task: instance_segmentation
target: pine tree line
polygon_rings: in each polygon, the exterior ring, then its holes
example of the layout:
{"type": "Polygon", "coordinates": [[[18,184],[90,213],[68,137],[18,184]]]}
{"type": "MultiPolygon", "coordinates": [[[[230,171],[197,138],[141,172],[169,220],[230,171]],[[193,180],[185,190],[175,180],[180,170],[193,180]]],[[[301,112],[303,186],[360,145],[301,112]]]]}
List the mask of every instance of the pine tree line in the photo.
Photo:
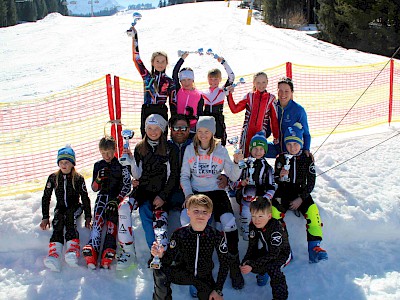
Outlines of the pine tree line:
{"type": "Polygon", "coordinates": [[[392,56],[395,51],[400,45],[400,0],[318,0],[320,4],[320,8],[317,12],[320,24],[319,25],[321,32],[320,37],[328,42],[348,48],[354,48],[363,51],[370,52],[387,56],[392,56]]]}
{"type": "Polygon", "coordinates": [[[68,15],[68,9],[65,4],[64,0],[38,0],[26,1],[4,0],[0,0],[0,27],[12,26],[17,24],[19,22],[31,22],[39,20],[44,18],[47,14],[57,12],[63,15],[68,15]]]}

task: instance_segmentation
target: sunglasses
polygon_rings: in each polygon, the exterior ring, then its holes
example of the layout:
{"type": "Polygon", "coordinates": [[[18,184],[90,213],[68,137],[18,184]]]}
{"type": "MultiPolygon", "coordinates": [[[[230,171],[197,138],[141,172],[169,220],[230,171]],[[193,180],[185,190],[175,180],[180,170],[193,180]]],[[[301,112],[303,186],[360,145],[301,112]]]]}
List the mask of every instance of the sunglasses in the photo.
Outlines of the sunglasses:
{"type": "Polygon", "coordinates": [[[188,126],[174,126],[172,127],[173,131],[177,132],[178,131],[186,131],[188,130],[188,126]]]}

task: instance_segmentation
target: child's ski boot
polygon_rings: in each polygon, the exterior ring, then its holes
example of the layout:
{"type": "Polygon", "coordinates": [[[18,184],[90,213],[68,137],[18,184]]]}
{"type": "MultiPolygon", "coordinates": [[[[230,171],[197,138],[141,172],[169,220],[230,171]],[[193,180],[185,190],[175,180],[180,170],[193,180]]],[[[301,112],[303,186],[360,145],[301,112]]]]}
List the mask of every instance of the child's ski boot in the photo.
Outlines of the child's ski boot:
{"type": "Polygon", "coordinates": [[[61,268],[61,255],[63,246],[61,243],[57,242],[53,242],[49,243],[49,250],[48,255],[44,260],[44,265],[48,268],[53,271],[60,272],[61,268]]]}
{"type": "Polygon", "coordinates": [[[82,252],[88,268],[93,270],[96,269],[97,263],[97,253],[91,245],[85,245],[82,252]]]}
{"type": "Polygon", "coordinates": [[[129,244],[120,243],[121,251],[121,252],[118,257],[117,263],[116,270],[124,270],[128,269],[137,267],[136,261],[136,257],[134,245],[133,243],[129,244]]]}
{"type": "Polygon", "coordinates": [[[108,248],[103,251],[101,262],[100,264],[101,268],[108,269],[109,269],[112,262],[115,257],[115,250],[110,248],[108,248]]]}
{"type": "Polygon", "coordinates": [[[265,286],[267,284],[269,277],[270,276],[266,273],[264,274],[257,274],[256,278],[257,280],[257,285],[260,286],[265,286]]]}
{"type": "Polygon", "coordinates": [[[66,245],[67,249],[65,255],[65,260],[68,265],[72,267],[78,267],[78,259],[80,256],[80,250],[79,239],[75,239],[67,241],[66,245]]]}
{"type": "Polygon", "coordinates": [[[328,259],[328,255],[326,251],[320,247],[320,242],[322,241],[309,241],[308,244],[309,259],[309,263],[317,263],[321,260],[326,260],[328,259]]]}

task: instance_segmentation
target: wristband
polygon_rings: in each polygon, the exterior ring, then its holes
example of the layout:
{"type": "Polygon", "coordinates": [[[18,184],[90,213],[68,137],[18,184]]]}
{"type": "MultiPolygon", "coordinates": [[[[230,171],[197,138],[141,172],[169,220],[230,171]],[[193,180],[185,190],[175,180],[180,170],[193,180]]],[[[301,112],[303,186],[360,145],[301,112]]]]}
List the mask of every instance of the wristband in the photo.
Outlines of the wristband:
{"type": "Polygon", "coordinates": [[[97,184],[101,184],[101,179],[99,179],[98,176],[95,180],[95,181],[97,184]]]}
{"type": "Polygon", "coordinates": [[[216,291],[216,292],[219,296],[223,296],[223,294],[221,290],[218,289],[214,291],[216,291]]]}

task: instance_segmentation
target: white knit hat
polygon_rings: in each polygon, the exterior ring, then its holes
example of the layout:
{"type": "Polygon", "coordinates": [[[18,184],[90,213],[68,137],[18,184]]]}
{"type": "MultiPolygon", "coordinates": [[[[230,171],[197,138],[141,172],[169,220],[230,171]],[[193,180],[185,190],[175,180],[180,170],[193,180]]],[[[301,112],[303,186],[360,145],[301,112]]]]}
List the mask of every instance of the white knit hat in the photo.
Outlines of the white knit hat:
{"type": "Polygon", "coordinates": [[[147,127],[150,125],[155,125],[157,126],[164,132],[167,126],[167,122],[161,115],[157,114],[151,114],[146,118],[145,125],[145,130],[147,130],[147,127]]]}

